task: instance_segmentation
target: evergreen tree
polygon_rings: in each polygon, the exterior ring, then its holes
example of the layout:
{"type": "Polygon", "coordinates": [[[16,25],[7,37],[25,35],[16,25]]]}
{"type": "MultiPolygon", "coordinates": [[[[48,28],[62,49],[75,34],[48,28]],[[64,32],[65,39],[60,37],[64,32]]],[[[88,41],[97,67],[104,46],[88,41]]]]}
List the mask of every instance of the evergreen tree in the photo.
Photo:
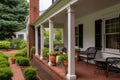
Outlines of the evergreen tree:
{"type": "Polygon", "coordinates": [[[28,15],[28,4],[26,0],[0,0],[0,40],[2,40],[6,39],[11,38],[11,37],[13,34],[15,32],[24,28],[25,28],[25,25],[23,24],[27,15],[28,15]]]}

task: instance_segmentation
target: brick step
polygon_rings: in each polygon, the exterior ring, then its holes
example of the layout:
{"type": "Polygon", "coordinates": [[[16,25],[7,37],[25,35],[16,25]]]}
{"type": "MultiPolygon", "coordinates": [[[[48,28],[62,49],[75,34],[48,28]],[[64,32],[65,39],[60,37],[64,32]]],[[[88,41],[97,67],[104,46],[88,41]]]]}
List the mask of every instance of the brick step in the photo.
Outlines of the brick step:
{"type": "Polygon", "coordinates": [[[41,60],[34,56],[32,60],[30,62],[31,66],[32,66],[36,68],[37,68],[37,72],[38,76],[42,79],[40,80],[66,80],[64,78],[54,71],[47,65],[41,61],[41,60]]]}

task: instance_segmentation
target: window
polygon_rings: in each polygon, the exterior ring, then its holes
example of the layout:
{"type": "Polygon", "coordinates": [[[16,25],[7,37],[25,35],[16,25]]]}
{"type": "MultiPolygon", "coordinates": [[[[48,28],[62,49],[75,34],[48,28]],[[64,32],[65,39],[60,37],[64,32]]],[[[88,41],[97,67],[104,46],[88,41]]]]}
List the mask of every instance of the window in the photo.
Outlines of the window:
{"type": "Polygon", "coordinates": [[[118,17],[114,18],[106,20],[105,21],[105,30],[106,44],[106,48],[116,49],[120,49],[120,18],[118,17]]]}
{"type": "Polygon", "coordinates": [[[18,38],[20,39],[24,39],[24,35],[22,34],[18,34],[18,38]]]}
{"type": "Polygon", "coordinates": [[[77,46],[81,48],[83,48],[83,24],[79,24],[78,27],[75,27],[75,46],[77,46]]]}

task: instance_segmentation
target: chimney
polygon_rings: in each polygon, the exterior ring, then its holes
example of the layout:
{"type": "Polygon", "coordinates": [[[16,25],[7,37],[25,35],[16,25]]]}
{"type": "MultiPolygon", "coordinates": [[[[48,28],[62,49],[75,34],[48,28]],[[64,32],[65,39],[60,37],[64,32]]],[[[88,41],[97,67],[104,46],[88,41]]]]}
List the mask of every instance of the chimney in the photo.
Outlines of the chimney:
{"type": "Polygon", "coordinates": [[[31,24],[38,18],[39,14],[39,0],[30,0],[30,6],[29,4],[30,9],[29,13],[30,17],[30,24],[31,24]]]}
{"type": "Polygon", "coordinates": [[[28,28],[27,42],[27,57],[31,57],[31,55],[35,52],[33,51],[31,52],[32,47],[35,46],[35,32],[34,25],[31,24],[39,17],[39,0],[29,0],[29,22],[30,22],[28,27],[27,30],[28,28]]]}

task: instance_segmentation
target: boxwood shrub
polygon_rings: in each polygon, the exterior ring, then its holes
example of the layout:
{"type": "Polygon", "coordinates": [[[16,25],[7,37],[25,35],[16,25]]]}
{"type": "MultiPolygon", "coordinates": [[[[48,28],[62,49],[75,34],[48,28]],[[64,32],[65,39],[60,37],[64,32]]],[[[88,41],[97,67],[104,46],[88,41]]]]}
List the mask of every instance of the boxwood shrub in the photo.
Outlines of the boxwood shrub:
{"type": "Polygon", "coordinates": [[[6,58],[2,57],[0,57],[0,62],[3,61],[8,61],[6,58]]]}
{"type": "Polygon", "coordinates": [[[25,68],[23,72],[26,80],[36,80],[36,69],[31,67],[27,67],[29,68],[25,68]]]}
{"type": "Polygon", "coordinates": [[[8,57],[2,53],[0,53],[0,58],[6,58],[8,61],[8,57]]]}
{"type": "Polygon", "coordinates": [[[0,80],[11,80],[11,78],[13,75],[13,73],[10,68],[6,67],[4,68],[0,68],[0,80]]]}
{"type": "Polygon", "coordinates": [[[3,51],[0,50],[0,54],[3,54],[3,51]]]}
{"type": "Polygon", "coordinates": [[[27,54],[27,48],[22,48],[24,49],[19,50],[19,52],[15,54],[15,57],[20,56],[21,56],[25,57],[27,54]]]}
{"type": "Polygon", "coordinates": [[[7,61],[0,61],[0,67],[9,67],[9,62],[7,61]]]}
{"type": "Polygon", "coordinates": [[[25,48],[26,46],[26,41],[23,39],[19,39],[15,38],[17,39],[11,40],[12,45],[11,43],[12,47],[12,48],[19,49],[25,48]]]}
{"type": "Polygon", "coordinates": [[[0,64],[0,68],[4,68],[9,66],[5,64],[0,64]]]}
{"type": "Polygon", "coordinates": [[[28,66],[29,64],[29,58],[27,58],[20,56],[21,57],[16,57],[16,61],[18,65],[19,64],[21,66],[28,66]]]}
{"type": "Polygon", "coordinates": [[[10,42],[8,41],[0,41],[0,49],[6,49],[10,48],[10,42]]]}

